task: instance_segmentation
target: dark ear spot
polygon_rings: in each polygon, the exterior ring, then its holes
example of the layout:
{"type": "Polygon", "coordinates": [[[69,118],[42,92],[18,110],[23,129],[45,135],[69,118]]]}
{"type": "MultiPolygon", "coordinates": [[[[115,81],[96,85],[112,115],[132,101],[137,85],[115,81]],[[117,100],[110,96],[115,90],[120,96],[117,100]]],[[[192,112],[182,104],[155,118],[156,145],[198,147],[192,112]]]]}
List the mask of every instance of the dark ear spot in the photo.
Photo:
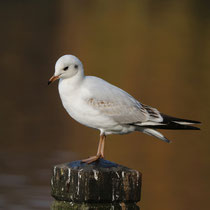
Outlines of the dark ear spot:
{"type": "Polygon", "coordinates": [[[74,65],[74,68],[77,69],[78,69],[78,65],[74,65]]]}
{"type": "Polygon", "coordinates": [[[68,66],[64,67],[66,68],[63,68],[64,71],[68,70],[68,66]]]}

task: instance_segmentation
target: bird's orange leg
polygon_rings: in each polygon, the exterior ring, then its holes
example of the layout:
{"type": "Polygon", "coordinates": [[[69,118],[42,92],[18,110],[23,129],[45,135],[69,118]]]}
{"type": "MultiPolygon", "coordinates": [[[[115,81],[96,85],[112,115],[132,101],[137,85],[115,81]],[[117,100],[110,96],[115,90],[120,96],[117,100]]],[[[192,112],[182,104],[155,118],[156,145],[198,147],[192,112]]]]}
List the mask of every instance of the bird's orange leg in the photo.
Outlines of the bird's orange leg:
{"type": "Polygon", "coordinates": [[[81,161],[84,162],[88,163],[88,164],[98,160],[98,159],[103,158],[104,158],[104,151],[105,137],[106,137],[105,135],[101,135],[100,138],[98,148],[97,153],[96,155],[83,160],[81,161]]]}
{"type": "Polygon", "coordinates": [[[101,149],[100,152],[101,158],[104,158],[104,152],[105,142],[106,136],[104,135],[103,134],[101,139],[102,139],[101,145],[101,149]]]}
{"type": "Polygon", "coordinates": [[[99,146],[98,144],[97,155],[95,156],[100,156],[102,144],[102,137],[100,135],[99,146]]]}

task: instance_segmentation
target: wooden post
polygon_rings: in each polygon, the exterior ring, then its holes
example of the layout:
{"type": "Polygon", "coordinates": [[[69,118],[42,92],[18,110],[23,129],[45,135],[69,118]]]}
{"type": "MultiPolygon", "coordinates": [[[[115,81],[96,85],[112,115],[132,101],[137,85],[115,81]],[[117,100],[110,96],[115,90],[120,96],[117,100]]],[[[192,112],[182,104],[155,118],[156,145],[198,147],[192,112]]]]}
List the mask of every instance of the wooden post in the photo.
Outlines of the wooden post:
{"type": "Polygon", "coordinates": [[[80,161],[76,161],[55,166],[54,166],[52,179],[51,180],[52,192],[52,196],[57,200],[52,204],[52,209],[57,210],[68,208],[69,209],[89,209],[93,210],[100,209],[111,209],[116,210],[125,209],[140,209],[136,204],[136,202],[140,201],[141,189],[141,173],[135,170],[130,169],[124,166],[102,159],[90,164],[83,163],[80,161]]]}

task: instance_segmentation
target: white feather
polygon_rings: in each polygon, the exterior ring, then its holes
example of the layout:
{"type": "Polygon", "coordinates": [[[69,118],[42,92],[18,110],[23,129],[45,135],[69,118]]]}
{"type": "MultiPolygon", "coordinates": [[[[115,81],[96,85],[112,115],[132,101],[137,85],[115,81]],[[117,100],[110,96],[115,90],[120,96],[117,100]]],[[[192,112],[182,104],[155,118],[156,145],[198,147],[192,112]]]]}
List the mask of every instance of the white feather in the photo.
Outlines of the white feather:
{"type": "Polygon", "coordinates": [[[181,125],[188,125],[195,124],[190,122],[185,122],[173,121],[174,122],[181,125]]]}
{"type": "Polygon", "coordinates": [[[163,125],[167,125],[162,123],[156,122],[148,121],[146,122],[138,123],[135,125],[142,126],[152,126],[163,125]]]}
{"type": "Polygon", "coordinates": [[[143,128],[141,131],[144,133],[155,137],[168,143],[170,143],[170,140],[169,140],[165,137],[159,132],[153,129],[147,128],[143,128]]]}

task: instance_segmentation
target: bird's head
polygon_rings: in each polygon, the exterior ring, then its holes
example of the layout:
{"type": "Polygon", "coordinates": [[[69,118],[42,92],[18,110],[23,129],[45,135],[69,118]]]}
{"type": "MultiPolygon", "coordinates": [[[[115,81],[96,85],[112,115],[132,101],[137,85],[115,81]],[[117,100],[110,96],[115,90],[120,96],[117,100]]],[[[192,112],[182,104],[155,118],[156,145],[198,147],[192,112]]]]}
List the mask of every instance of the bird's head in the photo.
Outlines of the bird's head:
{"type": "Polygon", "coordinates": [[[53,76],[49,79],[48,84],[48,85],[50,84],[56,80],[60,78],[64,79],[66,78],[70,78],[76,75],[78,72],[83,73],[83,66],[81,62],[76,56],[70,55],[65,55],[61,57],[57,60],[55,67],[55,72],[53,76]]]}

